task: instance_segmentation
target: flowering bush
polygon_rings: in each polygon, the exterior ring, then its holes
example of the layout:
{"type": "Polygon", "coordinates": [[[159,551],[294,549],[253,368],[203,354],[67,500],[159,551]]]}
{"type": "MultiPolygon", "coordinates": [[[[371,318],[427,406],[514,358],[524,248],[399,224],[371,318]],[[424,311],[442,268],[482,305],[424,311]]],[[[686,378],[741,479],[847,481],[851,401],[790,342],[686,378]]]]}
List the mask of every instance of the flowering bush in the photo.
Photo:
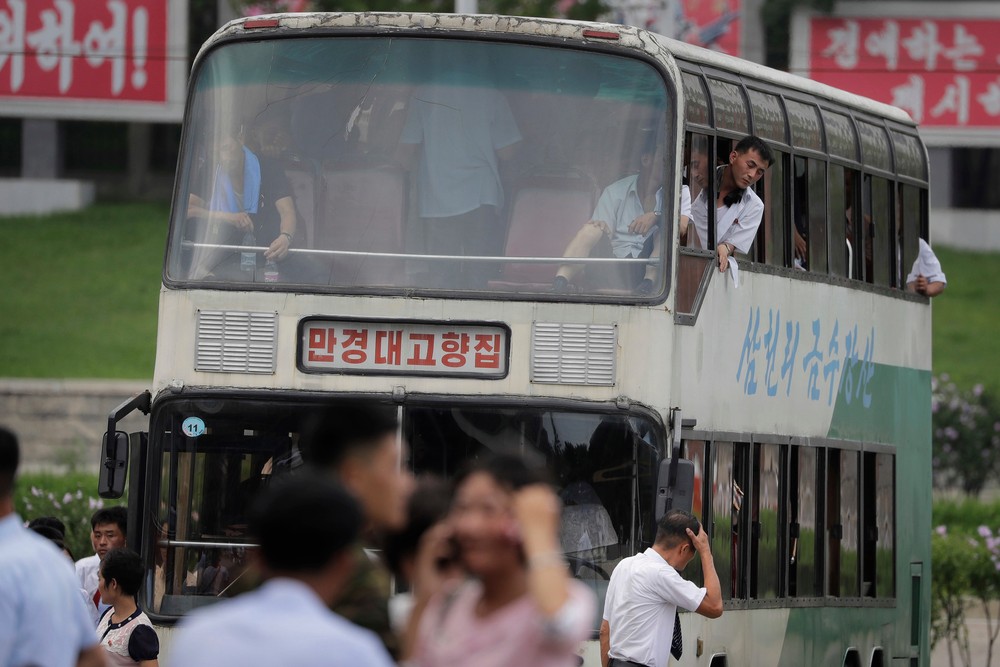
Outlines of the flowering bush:
{"type": "Polygon", "coordinates": [[[1000,405],[991,393],[978,384],[969,391],[962,391],[944,374],[932,380],[933,467],[935,486],[940,488],[959,487],[968,495],[977,497],[986,483],[997,476],[1000,465],[1000,405]]]}
{"type": "Polygon", "coordinates": [[[936,528],[932,538],[932,646],[942,639],[948,643],[949,664],[955,665],[955,651],[964,666],[971,667],[968,631],[965,622],[965,613],[971,599],[982,607],[985,616],[988,645],[985,665],[991,665],[994,645],[1000,633],[1000,619],[991,615],[991,605],[1000,598],[1000,530],[995,534],[989,526],[981,524],[973,536],[958,530],[950,532],[945,525],[936,528]]]}
{"type": "MultiPolygon", "coordinates": [[[[96,510],[105,506],[106,501],[97,496],[97,475],[84,473],[69,473],[62,475],[47,473],[27,473],[19,476],[15,493],[15,509],[24,521],[43,516],[54,516],[62,520],[66,527],[65,544],[76,559],[92,555],[90,518],[96,510]]],[[[124,499],[109,502],[112,504],[126,504],[124,499]]]]}

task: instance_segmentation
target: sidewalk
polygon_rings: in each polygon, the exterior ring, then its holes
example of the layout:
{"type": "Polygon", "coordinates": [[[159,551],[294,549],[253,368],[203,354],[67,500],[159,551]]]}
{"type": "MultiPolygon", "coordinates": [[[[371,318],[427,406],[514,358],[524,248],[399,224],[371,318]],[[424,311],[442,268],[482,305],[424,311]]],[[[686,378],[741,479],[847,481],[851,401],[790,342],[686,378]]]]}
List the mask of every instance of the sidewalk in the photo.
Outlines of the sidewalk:
{"type": "MultiPolygon", "coordinates": [[[[988,627],[986,617],[980,603],[976,601],[970,603],[966,613],[966,626],[968,631],[971,659],[971,667],[990,667],[1000,665],[1000,638],[994,643],[991,663],[987,665],[986,660],[988,645],[988,627]]],[[[950,667],[947,644],[942,640],[932,651],[930,663],[932,667],[950,667]]],[[[1000,603],[994,601],[990,609],[993,626],[996,627],[1000,613],[1000,603]]],[[[954,666],[959,667],[963,664],[958,654],[957,647],[953,649],[954,666]]]]}

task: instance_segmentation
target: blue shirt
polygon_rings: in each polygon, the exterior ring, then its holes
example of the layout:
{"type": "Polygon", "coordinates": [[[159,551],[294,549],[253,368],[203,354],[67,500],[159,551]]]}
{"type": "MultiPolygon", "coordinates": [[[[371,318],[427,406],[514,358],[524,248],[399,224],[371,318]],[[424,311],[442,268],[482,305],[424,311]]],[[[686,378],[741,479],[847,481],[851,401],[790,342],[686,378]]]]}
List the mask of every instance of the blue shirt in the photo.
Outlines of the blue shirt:
{"type": "Polygon", "coordinates": [[[376,635],[349,622],[329,610],[311,588],[296,580],[279,578],[269,581],[257,590],[193,613],[181,623],[173,645],[166,657],[166,664],[181,667],[271,667],[275,665],[319,665],[353,667],[391,667],[393,663],[376,635]]]}
{"type": "Polygon", "coordinates": [[[0,520],[0,667],[21,667],[28,664],[43,667],[67,667],[76,664],[80,652],[97,644],[93,623],[80,596],[80,586],[70,560],[48,540],[24,528],[22,519],[15,513],[0,520]]]}

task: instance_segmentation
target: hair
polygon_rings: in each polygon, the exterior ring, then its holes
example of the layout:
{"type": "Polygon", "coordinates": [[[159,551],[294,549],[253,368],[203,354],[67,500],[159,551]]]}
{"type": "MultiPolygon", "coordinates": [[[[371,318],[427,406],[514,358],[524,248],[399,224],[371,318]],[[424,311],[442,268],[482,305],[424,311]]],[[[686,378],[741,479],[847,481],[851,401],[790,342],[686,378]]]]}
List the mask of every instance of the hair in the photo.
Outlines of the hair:
{"type": "Polygon", "coordinates": [[[5,498],[13,495],[15,478],[19,462],[19,449],[17,437],[6,428],[0,427],[0,498],[5,498]]]}
{"type": "Polygon", "coordinates": [[[369,404],[350,405],[338,404],[324,407],[308,416],[304,421],[299,446],[304,461],[319,468],[338,470],[345,460],[352,456],[369,454],[378,448],[384,437],[399,428],[395,408],[369,404]]]}
{"type": "Polygon", "coordinates": [[[341,485],[316,471],[305,470],[273,481],[253,503],[248,515],[249,531],[258,540],[261,557],[268,568],[281,573],[312,573],[321,570],[355,541],[362,524],[362,516],[359,504],[341,485]]]}
{"type": "Polygon", "coordinates": [[[739,141],[734,148],[735,152],[743,155],[751,150],[757,151],[762,159],[766,160],[769,166],[773,163],[774,159],[771,150],[763,140],[753,135],[748,135],[739,141]]]}
{"type": "Polygon", "coordinates": [[[45,527],[57,531],[61,538],[65,536],[66,530],[64,522],[55,516],[42,516],[30,520],[28,524],[28,528],[35,529],[38,527],[45,527]]]}
{"type": "Polygon", "coordinates": [[[657,524],[657,530],[655,538],[655,544],[671,549],[684,543],[690,543],[690,539],[685,530],[689,528],[697,534],[700,524],[697,518],[689,512],[683,510],[673,509],[664,514],[657,524]]]}
{"type": "Polygon", "coordinates": [[[481,458],[473,459],[466,464],[455,478],[454,489],[459,488],[472,474],[485,473],[491,477],[507,491],[516,491],[527,486],[538,484],[552,485],[551,478],[542,460],[537,455],[508,452],[491,452],[481,458]]]}
{"type": "Polygon", "coordinates": [[[130,596],[135,597],[143,580],[144,570],[140,555],[134,551],[127,548],[116,548],[108,551],[100,564],[100,572],[104,579],[106,587],[112,580],[116,581],[123,593],[130,596]]]}
{"type": "Polygon", "coordinates": [[[403,576],[401,565],[404,560],[416,554],[420,540],[426,531],[445,517],[449,511],[452,489],[447,481],[435,475],[423,475],[417,479],[414,489],[407,502],[407,519],[405,528],[387,535],[385,539],[383,554],[389,568],[398,578],[403,576]]]}
{"type": "Polygon", "coordinates": [[[64,540],[64,535],[53,527],[47,525],[37,524],[33,525],[29,523],[28,529],[45,538],[51,542],[61,551],[65,552],[71,560],[75,560],[73,554],[66,546],[64,540]]]}
{"type": "Polygon", "coordinates": [[[127,510],[125,506],[111,506],[113,507],[103,508],[98,510],[91,516],[91,525],[92,529],[96,529],[98,525],[113,524],[117,525],[123,536],[127,536],[127,510]]]}

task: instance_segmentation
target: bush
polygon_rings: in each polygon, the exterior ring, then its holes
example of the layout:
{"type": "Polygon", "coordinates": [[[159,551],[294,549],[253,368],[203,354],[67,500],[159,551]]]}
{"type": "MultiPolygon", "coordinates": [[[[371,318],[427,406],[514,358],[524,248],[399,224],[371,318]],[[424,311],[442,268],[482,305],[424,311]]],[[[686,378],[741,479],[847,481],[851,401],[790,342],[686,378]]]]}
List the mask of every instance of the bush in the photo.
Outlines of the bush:
{"type": "MultiPolygon", "coordinates": [[[[19,475],[15,495],[15,509],[24,521],[43,516],[54,516],[63,521],[66,526],[65,544],[76,560],[94,553],[90,538],[91,531],[90,518],[97,509],[104,507],[107,502],[97,496],[97,474],[76,472],[64,474],[42,473],[28,473],[19,475]]],[[[110,501],[110,505],[126,502],[122,501],[110,501]]]]}
{"type": "Polygon", "coordinates": [[[987,482],[994,478],[1000,468],[1000,404],[992,393],[978,384],[970,391],[961,390],[945,375],[932,379],[933,465],[935,486],[940,488],[959,487],[969,496],[978,496],[987,482]]]}
{"type": "Polygon", "coordinates": [[[957,531],[950,531],[941,524],[936,529],[931,541],[932,559],[932,617],[931,638],[932,646],[943,639],[948,643],[949,663],[955,665],[953,651],[957,650],[959,661],[968,667],[972,665],[965,614],[971,600],[981,606],[985,616],[988,645],[985,665],[991,665],[994,646],[1000,632],[1000,620],[991,615],[991,605],[1000,599],[1000,529],[995,536],[993,529],[986,525],[979,526],[973,534],[957,531]]]}

